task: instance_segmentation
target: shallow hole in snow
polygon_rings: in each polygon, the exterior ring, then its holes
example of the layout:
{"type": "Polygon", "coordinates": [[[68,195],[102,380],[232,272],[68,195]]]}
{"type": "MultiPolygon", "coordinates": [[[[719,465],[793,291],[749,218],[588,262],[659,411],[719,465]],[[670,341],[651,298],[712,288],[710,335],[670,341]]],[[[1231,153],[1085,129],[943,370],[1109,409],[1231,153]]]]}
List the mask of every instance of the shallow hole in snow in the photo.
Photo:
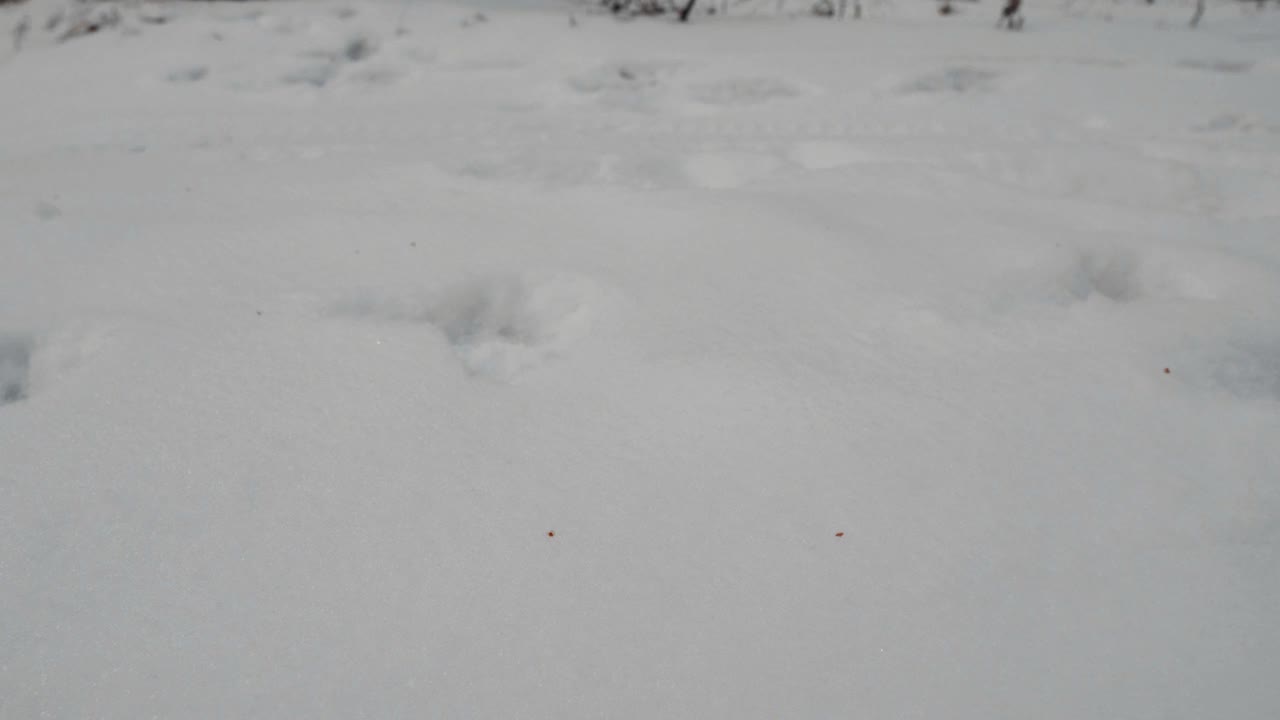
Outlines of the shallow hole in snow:
{"type": "Polygon", "coordinates": [[[1245,62],[1216,59],[1199,59],[1189,58],[1176,61],[1177,67],[1225,74],[1241,74],[1249,72],[1254,66],[1253,62],[1245,62]]]}
{"type": "Polygon", "coordinates": [[[587,278],[564,274],[519,273],[475,277],[442,292],[419,295],[381,296],[377,294],[351,297],[331,308],[334,315],[386,321],[428,324],[440,332],[470,375],[508,381],[561,355],[590,332],[605,295],[587,278]]]}
{"type": "Polygon", "coordinates": [[[442,331],[470,374],[508,380],[524,371],[549,360],[590,330],[595,288],[585,279],[562,275],[542,276],[523,274],[475,279],[452,289],[431,302],[424,312],[425,319],[442,331]]]}
{"type": "Polygon", "coordinates": [[[1228,392],[1243,399],[1280,401],[1280,341],[1252,339],[1231,344],[1213,363],[1212,377],[1216,385],[1228,392]]]}
{"type": "Polygon", "coordinates": [[[28,380],[34,344],[30,338],[21,336],[0,335],[0,406],[22,400],[27,398],[28,380]]]}
{"type": "Polygon", "coordinates": [[[795,145],[787,155],[790,160],[808,170],[825,170],[834,169],[870,160],[868,153],[850,144],[834,142],[806,142],[795,145]]]}
{"type": "Polygon", "coordinates": [[[167,79],[173,83],[191,83],[200,81],[207,77],[209,70],[207,66],[192,66],[183,68],[170,72],[167,79]]]}
{"type": "Polygon", "coordinates": [[[1142,285],[1138,273],[1140,265],[1138,258],[1132,253],[1122,250],[1086,251],[1081,253],[1066,277],[1065,290],[1076,300],[1085,301],[1095,294],[1115,302],[1130,302],[1142,297],[1142,285]]]}
{"type": "Polygon", "coordinates": [[[761,104],[776,100],[790,99],[802,94],[801,89],[784,79],[769,77],[737,77],[696,85],[690,88],[691,95],[696,100],[704,104],[721,106],[740,106],[761,104]]]}
{"type": "Polygon", "coordinates": [[[338,66],[333,63],[323,63],[300,68],[284,76],[282,80],[287,84],[310,85],[316,87],[322,87],[329,83],[338,74],[338,66]]]}
{"type": "Polygon", "coordinates": [[[372,56],[377,50],[377,43],[375,39],[369,36],[357,35],[349,39],[343,48],[342,55],[343,59],[350,62],[358,62],[372,56]]]}
{"type": "Polygon", "coordinates": [[[940,71],[915,78],[904,85],[901,90],[906,93],[961,93],[986,91],[992,89],[995,80],[999,77],[999,73],[979,68],[961,66],[946,68],[940,71]]]}
{"type": "Polygon", "coordinates": [[[782,163],[777,157],[762,154],[746,152],[711,152],[695,154],[685,162],[685,172],[690,183],[695,186],[708,189],[728,189],[740,187],[771,177],[780,170],[782,163]]]}

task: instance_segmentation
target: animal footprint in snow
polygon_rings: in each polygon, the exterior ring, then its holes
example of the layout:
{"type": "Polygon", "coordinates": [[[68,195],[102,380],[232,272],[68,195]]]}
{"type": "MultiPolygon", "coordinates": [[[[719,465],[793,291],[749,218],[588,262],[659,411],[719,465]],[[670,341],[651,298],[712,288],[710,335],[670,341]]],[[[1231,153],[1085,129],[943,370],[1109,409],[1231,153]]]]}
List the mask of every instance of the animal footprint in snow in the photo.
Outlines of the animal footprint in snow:
{"type": "Polygon", "coordinates": [[[909,94],[922,93],[964,93],[990,90],[999,76],[996,72],[979,68],[961,66],[946,68],[940,71],[916,78],[902,87],[902,91],[909,94]]]}
{"type": "Polygon", "coordinates": [[[649,109],[652,102],[661,94],[671,77],[680,70],[680,64],[668,62],[636,62],[603,65],[581,74],[568,78],[568,85],[577,94],[590,97],[602,105],[631,110],[649,109]]]}
{"type": "Polygon", "coordinates": [[[309,85],[316,87],[324,87],[330,84],[339,74],[343,65],[361,62],[371,57],[378,51],[379,45],[377,38],[371,35],[358,34],[351,36],[340,48],[311,51],[302,56],[308,59],[318,61],[301,67],[285,75],[282,79],[286,84],[309,85]]]}
{"type": "Polygon", "coordinates": [[[1264,400],[1280,402],[1280,340],[1263,336],[1241,338],[1224,344],[1215,350],[1215,355],[1203,359],[1208,368],[1207,373],[1218,387],[1240,398],[1253,401],[1264,400]]]}
{"type": "Polygon", "coordinates": [[[1269,328],[1244,326],[1230,327],[1224,324],[1223,333],[1197,338],[1172,352],[1173,367],[1164,369],[1164,374],[1191,388],[1229,399],[1255,404],[1280,404],[1280,339],[1269,328]]]}
{"type": "Polygon", "coordinates": [[[630,63],[628,64],[605,65],[569,79],[569,83],[572,88],[583,93],[599,93],[609,91],[635,91],[645,88],[656,87],[660,81],[660,77],[668,67],[657,63],[630,63]]]}
{"type": "Polygon", "coordinates": [[[697,187],[712,189],[730,189],[744,186],[773,176],[781,168],[781,163],[775,156],[752,153],[732,152],[713,152],[693,155],[685,163],[684,169],[690,183],[697,187]]]}
{"type": "Polygon", "coordinates": [[[204,66],[190,66],[171,71],[167,77],[169,82],[177,84],[192,83],[202,81],[209,73],[208,67],[204,66]]]}
{"type": "Polygon", "coordinates": [[[1154,300],[1213,300],[1218,293],[1212,282],[1199,270],[1193,270],[1195,260],[1176,254],[1138,253],[1124,247],[1075,248],[1041,259],[1032,266],[1009,273],[994,299],[998,307],[1008,310],[1046,303],[1063,306],[1101,302],[1122,305],[1154,300]]]}
{"type": "Polygon", "coordinates": [[[29,338],[0,335],[0,406],[24,399],[27,395],[28,379],[33,349],[33,344],[29,338]]]}
{"type": "Polygon", "coordinates": [[[1224,74],[1242,74],[1251,71],[1255,63],[1247,61],[1236,61],[1217,59],[1184,58],[1177,61],[1176,65],[1181,68],[1224,74]]]}
{"type": "Polygon", "coordinates": [[[867,161],[869,157],[866,152],[848,144],[831,142],[808,142],[795,145],[787,155],[790,160],[808,170],[829,170],[867,161]]]}
{"type": "Polygon", "coordinates": [[[357,35],[349,39],[342,49],[340,58],[348,62],[358,62],[367,59],[377,52],[378,46],[377,40],[371,36],[357,35]]]}
{"type": "Polygon", "coordinates": [[[598,294],[594,285],[585,279],[561,275],[543,276],[520,275],[477,279],[457,287],[434,300],[426,310],[425,318],[443,333],[470,374],[507,380],[554,357],[589,332],[598,294]]]}
{"type": "Polygon", "coordinates": [[[338,73],[339,69],[336,64],[329,62],[302,67],[289,73],[282,78],[284,83],[292,85],[308,85],[316,87],[323,87],[332,81],[338,73]]]}
{"type": "Polygon", "coordinates": [[[334,315],[402,323],[427,324],[439,331],[470,375],[510,381],[524,372],[566,353],[570,347],[588,334],[610,295],[588,279],[571,275],[528,273],[477,277],[445,291],[431,294],[355,295],[331,307],[334,315]]]}
{"type": "Polygon", "coordinates": [[[1079,255],[1073,267],[1069,269],[1063,286],[1070,296],[1079,301],[1085,301],[1095,294],[1115,302],[1128,302],[1138,299],[1142,294],[1142,288],[1138,272],[1140,263],[1135,255],[1121,251],[1105,252],[1085,252],[1079,255]]]}
{"type": "Polygon", "coordinates": [[[696,85],[690,88],[692,97],[703,104],[722,106],[741,106],[761,104],[776,100],[790,99],[802,94],[801,89],[795,85],[782,79],[769,77],[736,77],[714,82],[696,85]]]}

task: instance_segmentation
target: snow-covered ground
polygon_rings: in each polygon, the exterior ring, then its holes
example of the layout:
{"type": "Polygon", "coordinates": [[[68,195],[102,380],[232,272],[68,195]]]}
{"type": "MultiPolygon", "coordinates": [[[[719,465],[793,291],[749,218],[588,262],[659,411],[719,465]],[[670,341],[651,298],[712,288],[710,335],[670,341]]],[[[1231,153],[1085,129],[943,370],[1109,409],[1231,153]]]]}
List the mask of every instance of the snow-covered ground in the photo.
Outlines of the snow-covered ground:
{"type": "Polygon", "coordinates": [[[995,32],[996,5],[963,3],[946,19],[926,3],[872,3],[857,23],[777,16],[773,0],[684,25],[527,6],[309,2],[124,5],[119,26],[58,44],[53,1],[0,10],[0,714],[1,718],[827,718],[993,720],[1274,720],[1280,705],[1280,10],[1216,3],[1193,32],[1188,4],[1032,3],[1024,33],[995,32]],[[21,51],[7,44],[27,17],[21,51]]]}

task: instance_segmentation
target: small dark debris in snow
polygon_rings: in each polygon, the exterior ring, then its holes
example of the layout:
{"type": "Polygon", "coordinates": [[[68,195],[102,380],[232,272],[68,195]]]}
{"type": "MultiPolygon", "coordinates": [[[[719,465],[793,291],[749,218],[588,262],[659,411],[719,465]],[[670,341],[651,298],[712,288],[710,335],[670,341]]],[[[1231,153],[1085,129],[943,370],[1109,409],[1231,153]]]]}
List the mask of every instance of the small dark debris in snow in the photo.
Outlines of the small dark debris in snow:
{"type": "Polygon", "coordinates": [[[844,532],[836,532],[835,535],[835,537],[840,538],[844,536],[844,532]]]}
{"type": "Polygon", "coordinates": [[[621,78],[630,81],[636,80],[635,74],[630,70],[624,67],[618,69],[618,73],[621,78]]]}
{"type": "Polygon", "coordinates": [[[555,536],[555,532],[553,531],[548,531],[546,535],[550,538],[554,538],[555,536]]]}
{"type": "Polygon", "coordinates": [[[416,241],[411,241],[410,243],[410,247],[416,247],[417,245],[416,241]]]}
{"type": "Polygon", "coordinates": [[[259,310],[257,310],[256,313],[259,317],[263,316],[263,311],[259,310]]]}
{"type": "Polygon", "coordinates": [[[1166,374],[1171,374],[1171,369],[1166,367],[1163,371],[1165,375],[1166,374]]]}

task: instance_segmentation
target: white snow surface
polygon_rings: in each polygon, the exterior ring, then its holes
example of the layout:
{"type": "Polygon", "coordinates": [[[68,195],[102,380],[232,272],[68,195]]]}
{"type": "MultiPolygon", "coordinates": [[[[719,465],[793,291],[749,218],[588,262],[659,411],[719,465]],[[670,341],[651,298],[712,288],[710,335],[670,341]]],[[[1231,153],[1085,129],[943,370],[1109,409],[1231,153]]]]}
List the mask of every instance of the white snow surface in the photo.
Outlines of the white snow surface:
{"type": "Polygon", "coordinates": [[[1216,2],[1193,31],[1188,3],[1030,3],[1023,33],[994,31],[997,5],[962,3],[945,19],[928,3],[870,3],[860,22],[777,14],[773,1],[733,4],[728,16],[626,21],[551,5],[291,2],[120,4],[114,27],[58,43],[57,2],[0,8],[0,636],[0,718],[828,718],[990,720],[1274,720],[1280,708],[1280,10],[1216,2]]]}

